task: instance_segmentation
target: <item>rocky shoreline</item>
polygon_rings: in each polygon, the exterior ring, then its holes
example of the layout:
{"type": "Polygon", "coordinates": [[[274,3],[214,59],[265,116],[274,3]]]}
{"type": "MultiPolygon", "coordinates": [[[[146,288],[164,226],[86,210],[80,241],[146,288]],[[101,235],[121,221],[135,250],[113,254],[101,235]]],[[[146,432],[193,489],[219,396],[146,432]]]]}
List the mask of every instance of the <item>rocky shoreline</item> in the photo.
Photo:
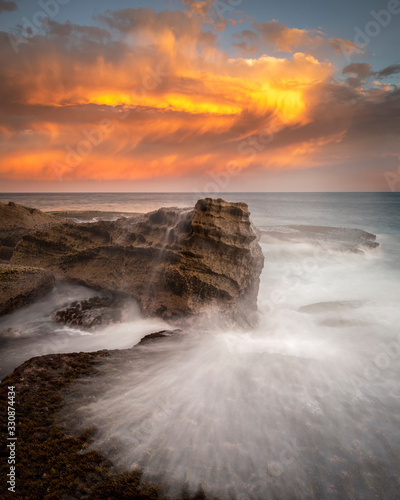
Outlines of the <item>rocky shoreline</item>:
{"type": "MultiPolygon", "coordinates": [[[[0,207],[1,234],[0,251],[2,258],[9,262],[0,269],[2,285],[0,314],[7,314],[45,297],[53,287],[56,279],[83,284],[103,292],[87,300],[73,302],[53,315],[54,323],[89,331],[120,321],[126,297],[137,299],[144,315],[175,319],[213,315],[223,315],[231,321],[249,324],[256,309],[259,279],[263,265],[263,256],[258,242],[260,235],[251,222],[247,205],[205,198],[190,209],[165,208],[147,214],[118,217],[114,220],[100,220],[83,223],[101,216],[97,213],[78,214],[74,213],[48,214],[12,203],[0,207]]],[[[155,342],[169,341],[182,331],[159,331],[147,336],[132,350],[46,355],[28,360],[2,381],[0,388],[0,411],[5,412],[8,386],[14,386],[17,395],[18,475],[18,498],[40,498],[53,499],[166,498],[160,487],[143,482],[141,470],[124,471],[116,469],[113,463],[96,451],[85,451],[90,445],[95,429],[86,429],[75,436],[61,424],[59,415],[71,384],[79,379],[91,378],[99,376],[97,366],[106,359],[111,359],[115,370],[120,370],[138,356],[146,356],[140,350],[155,342]]],[[[202,492],[191,496],[183,490],[180,499],[206,498],[202,492]]],[[[6,473],[7,461],[2,450],[1,469],[6,473]]],[[[1,433],[4,437],[7,431],[2,418],[1,433]]],[[[2,498],[9,498],[8,491],[3,491],[2,498]]]]}
{"type": "MultiPolygon", "coordinates": [[[[97,367],[106,360],[113,362],[116,371],[135,356],[135,348],[121,351],[102,351],[91,353],[80,353],[48,355],[28,360],[0,383],[0,412],[6,415],[8,386],[15,386],[18,445],[17,494],[7,492],[4,480],[0,486],[0,498],[75,499],[159,499],[168,500],[159,485],[150,484],[142,480],[142,471],[138,469],[128,471],[120,470],[108,459],[96,451],[88,451],[97,429],[89,428],[75,434],[65,427],[60,419],[60,411],[64,407],[70,387],[79,379],[98,377],[100,373],[97,367]]],[[[4,478],[8,472],[7,451],[2,447],[0,455],[0,469],[4,478]]],[[[160,332],[143,339],[144,344],[152,343],[174,334],[174,332],[160,332]]],[[[202,492],[192,497],[183,491],[178,500],[198,500],[207,498],[202,492]]],[[[7,430],[5,419],[1,419],[1,437],[6,440],[7,430]]]]}

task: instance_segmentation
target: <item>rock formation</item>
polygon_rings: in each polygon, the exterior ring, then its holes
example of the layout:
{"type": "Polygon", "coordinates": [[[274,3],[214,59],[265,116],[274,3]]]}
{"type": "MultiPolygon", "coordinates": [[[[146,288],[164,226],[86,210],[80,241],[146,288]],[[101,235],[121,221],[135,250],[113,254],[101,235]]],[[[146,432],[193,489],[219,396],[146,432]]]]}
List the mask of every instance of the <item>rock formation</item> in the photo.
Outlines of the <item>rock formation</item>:
{"type": "Polygon", "coordinates": [[[243,323],[249,322],[256,308],[260,274],[263,266],[263,255],[258,242],[259,234],[250,221],[248,207],[243,203],[232,203],[208,198],[198,201],[194,209],[163,208],[134,219],[123,219],[86,224],[67,223],[27,234],[16,247],[11,262],[45,268],[53,272],[58,278],[80,283],[94,288],[126,292],[136,299],[146,315],[156,315],[166,318],[173,318],[196,314],[222,313],[243,323]]]}
{"type": "Polygon", "coordinates": [[[367,251],[377,248],[379,244],[376,240],[376,235],[359,229],[318,226],[287,225],[289,226],[272,226],[261,229],[262,240],[268,242],[271,238],[286,242],[295,243],[310,243],[319,247],[323,250],[345,252],[363,254],[367,251]]]}
{"type": "Polygon", "coordinates": [[[0,202],[0,260],[8,261],[11,257],[14,248],[24,235],[34,230],[41,228],[47,228],[55,224],[60,224],[60,217],[56,217],[45,213],[39,210],[22,206],[13,202],[7,204],[0,202]]]}
{"type": "Polygon", "coordinates": [[[93,297],[87,300],[80,301],[76,301],[67,308],[56,312],[54,316],[54,321],[73,327],[77,327],[84,330],[94,330],[96,327],[110,325],[122,321],[123,315],[123,309],[127,304],[124,298],[110,297],[93,297]]]}
{"type": "Polygon", "coordinates": [[[32,302],[41,298],[52,290],[54,286],[54,278],[52,274],[42,269],[32,268],[19,266],[17,267],[5,265],[0,267],[0,281],[1,285],[0,292],[0,315],[9,313],[32,302]]]}

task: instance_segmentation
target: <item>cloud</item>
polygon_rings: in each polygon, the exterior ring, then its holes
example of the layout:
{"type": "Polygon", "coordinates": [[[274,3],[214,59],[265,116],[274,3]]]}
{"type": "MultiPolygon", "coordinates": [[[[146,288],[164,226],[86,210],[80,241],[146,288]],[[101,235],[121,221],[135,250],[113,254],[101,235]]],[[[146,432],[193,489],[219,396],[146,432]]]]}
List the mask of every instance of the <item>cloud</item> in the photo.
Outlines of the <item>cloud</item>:
{"type": "MultiPolygon", "coordinates": [[[[343,75],[349,74],[355,76],[351,76],[346,80],[351,86],[359,87],[365,83],[368,78],[372,78],[383,79],[394,75],[400,73],[400,65],[392,65],[385,68],[381,70],[376,72],[372,70],[372,66],[367,63],[352,63],[344,68],[342,71],[343,75]]],[[[373,82],[379,86],[382,85],[378,82],[373,82]]],[[[390,84],[389,87],[385,87],[390,89],[390,84]]]]}
{"type": "Polygon", "coordinates": [[[206,16],[206,14],[210,11],[213,6],[215,2],[215,0],[206,0],[202,1],[196,0],[181,0],[183,5],[189,7],[189,9],[193,12],[202,16],[206,16]]]}
{"type": "Polygon", "coordinates": [[[95,26],[84,26],[73,24],[68,21],[66,23],[62,24],[49,19],[46,24],[46,30],[47,34],[50,38],[63,39],[69,42],[80,43],[84,38],[88,41],[93,41],[106,42],[112,39],[109,31],[95,26]]]}
{"type": "Polygon", "coordinates": [[[290,53],[299,48],[300,47],[314,46],[322,40],[321,36],[322,32],[319,30],[308,30],[293,28],[289,28],[286,24],[282,24],[275,20],[263,23],[254,23],[253,25],[259,33],[262,41],[272,44],[277,51],[290,53]]]}
{"type": "Polygon", "coordinates": [[[201,19],[202,23],[210,25],[214,30],[223,32],[229,24],[233,26],[237,25],[238,22],[241,22],[241,12],[235,8],[243,2],[240,0],[235,2],[231,1],[227,1],[205,0],[201,1],[197,0],[181,0],[182,4],[187,7],[189,12],[201,19]]]}
{"type": "MultiPolygon", "coordinates": [[[[249,175],[254,171],[318,167],[356,157],[362,158],[374,146],[378,152],[384,143],[388,155],[396,148],[393,137],[398,137],[399,92],[383,87],[369,88],[333,80],[335,69],[327,60],[321,61],[307,53],[297,52],[286,57],[258,56],[230,57],[219,48],[217,36],[189,11],[155,11],[151,9],[127,9],[108,13],[98,18],[103,26],[86,26],[50,21],[42,35],[28,37],[16,58],[5,32],[0,33],[0,66],[7,69],[0,83],[0,179],[57,180],[61,169],[64,180],[79,181],[96,180],[197,179],[211,171],[222,170],[232,162],[249,175]]],[[[344,68],[343,74],[361,81],[373,74],[371,66],[359,63],[344,68]]],[[[233,39],[253,45],[261,34],[244,29],[233,39]]],[[[398,73],[394,66],[382,70],[377,74],[398,73]]]]}
{"type": "Polygon", "coordinates": [[[366,63],[352,63],[344,68],[342,71],[342,74],[347,74],[352,73],[356,74],[359,78],[365,78],[370,75],[372,66],[370,64],[366,63]]]}
{"type": "Polygon", "coordinates": [[[214,50],[218,37],[208,29],[204,29],[202,19],[196,16],[192,16],[190,11],[162,11],[157,13],[154,9],[146,8],[126,9],[112,12],[108,10],[106,14],[96,17],[110,30],[122,36],[130,36],[129,42],[135,46],[152,47],[159,52],[177,49],[193,56],[209,49],[214,50]]]}
{"type": "Polygon", "coordinates": [[[232,39],[233,37],[233,46],[238,47],[243,54],[252,54],[256,53],[259,49],[258,43],[259,41],[259,36],[251,30],[242,30],[241,32],[233,34],[232,39]]]}
{"type": "MultiPolygon", "coordinates": [[[[102,119],[113,121],[113,132],[74,168],[66,171],[70,178],[139,178],[200,172],[209,166],[217,167],[237,157],[240,141],[266,126],[277,111],[288,124],[307,122],[306,90],[317,82],[325,81],[332,73],[333,68],[309,56],[297,54],[290,60],[270,57],[229,59],[215,47],[216,39],[183,12],[163,14],[141,9],[137,12],[109,13],[104,17],[107,27],[106,32],[88,27],[66,24],[49,23],[46,36],[31,37],[16,59],[5,42],[1,46],[0,63],[9,68],[8,76],[0,85],[2,108],[0,123],[4,148],[1,176],[41,178],[56,177],[51,167],[54,161],[64,164],[69,148],[76,150],[91,130],[98,129],[102,119]]],[[[251,164],[248,158],[239,156],[240,167],[246,168],[251,164]]]]}
{"type": "Polygon", "coordinates": [[[378,77],[376,78],[383,78],[397,74],[399,74],[400,72],[400,65],[391,65],[381,70],[374,74],[378,77]]]}
{"type": "Polygon", "coordinates": [[[193,19],[186,11],[162,11],[158,13],[153,8],[128,8],[116,11],[108,11],[103,15],[99,15],[98,19],[104,21],[108,28],[115,29],[122,33],[126,33],[139,32],[148,30],[156,33],[160,30],[168,30],[178,38],[189,34],[193,26],[197,32],[200,27],[198,21],[193,19]]]}
{"type": "Polygon", "coordinates": [[[18,8],[15,2],[11,0],[0,0],[0,14],[3,12],[10,12],[18,10],[18,8]]]}
{"type": "Polygon", "coordinates": [[[251,32],[255,37],[253,43],[262,42],[273,45],[276,51],[281,52],[292,53],[300,49],[313,53],[317,53],[321,54],[321,50],[325,50],[330,49],[336,52],[343,53],[347,56],[351,54],[354,55],[364,55],[364,50],[351,41],[339,38],[327,38],[325,34],[319,29],[308,30],[304,29],[290,28],[285,24],[280,23],[276,20],[263,23],[253,23],[253,27],[257,30],[257,34],[249,30],[245,30],[233,36],[240,41],[240,45],[244,42],[249,43],[248,37],[251,32]]]}
{"type": "Polygon", "coordinates": [[[234,42],[233,45],[234,46],[238,48],[240,50],[242,54],[248,54],[248,55],[257,53],[259,49],[260,48],[256,45],[248,45],[247,42],[234,42]]]}
{"type": "Polygon", "coordinates": [[[343,53],[347,56],[352,55],[365,55],[365,50],[352,41],[339,38],[328,38],[328,42],[330,45],[336,52],[343,53]]]}

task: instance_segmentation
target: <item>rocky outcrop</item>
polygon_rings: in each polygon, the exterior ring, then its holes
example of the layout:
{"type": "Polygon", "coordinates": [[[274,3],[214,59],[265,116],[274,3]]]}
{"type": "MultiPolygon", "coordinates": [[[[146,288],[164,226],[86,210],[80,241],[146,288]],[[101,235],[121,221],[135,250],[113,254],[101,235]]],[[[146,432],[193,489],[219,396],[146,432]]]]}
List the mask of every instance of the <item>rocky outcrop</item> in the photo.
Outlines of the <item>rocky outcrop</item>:
{"type": "Polygon", "coordinates": [[[120,219],[116,221],[102,221],[90,224],[62,224],[26,235],[16,248],[12,258],[12,264],[26,264],[51,270],[59,278],[81,283],[91,287],[129,293],[138,301],[145,314],[169,318],[217,313],[221,313],[243,323],[249,322],[256,308],[260,274],[263,266],[263,255],[258,242],[259,234],[251,222],[248,207],[243,203],[233,203],[208,198],[198,201],[194,209],[163,208],[133,219],[120,219]]]}
{"type": "Polygon", "coordinates": [[[21,240],[23,236],[32,231],[41,228],[47,228],[53,225],[60,223],[60,217],[56,217],[45,213],[39,210],[22,206],[13,202],[7,204],[0,202],[0,260],[8,261],[10,259],[15,246],[21,240]]]}
{"type": "Polygon", "coordinates": [[[0,315],[10,313],[17,309],[27,305],[43,297],[53,289],[55,281],[53,275],[47,271],[35,268],[3,265],[5,266],[0,266],[0,281],[1,285],[0,292],[0,315]]]}
{"type": "Polygon", "coordinates": [[[379,245],[374,234],[359,229],[318,226],[311,226],[290,225],[286,226],[272,226],[261,228],[261,232],[263,241],[268,242],[272,239],[293,243],[310,243],[319,247],[323,250],[329,251],[346,252],[359,254],[363,254],[368,251],[376,249],[379,245]]]}
{"type": "Polygon", "coordinates": [[[126,304],[126,299],[115,297],[93,297],[87,300],[73,302],[68,308],[56,312],[54,316],[55,321],[71,327],[75,327],[90,331],[99,326],[105,326],[114,324],[120,322],[123,316],[123,309],[126,304]]]}

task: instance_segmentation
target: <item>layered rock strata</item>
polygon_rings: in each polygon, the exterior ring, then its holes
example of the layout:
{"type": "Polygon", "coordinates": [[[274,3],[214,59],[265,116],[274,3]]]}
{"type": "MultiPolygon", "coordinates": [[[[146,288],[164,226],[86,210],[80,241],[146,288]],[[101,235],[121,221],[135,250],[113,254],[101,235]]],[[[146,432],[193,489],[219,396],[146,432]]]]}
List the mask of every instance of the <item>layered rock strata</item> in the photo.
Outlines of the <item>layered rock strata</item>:
{"type": "Polygon", "coordinates": [[[163,208],[133,219],[122,218],[116,221],[103,221],[87,224],[62,224],[27,234],[17,246],[11,260],[14,265],[21,264],[45,268],[61,279],[81,283],[94,288],[126,292],[137,300],[145,314],[171,318],[189,315],[221,313],[241,322],[249,322],[257,308],[257,298],[260,276],[263,266],[263,256],[259,242],[259,233],[250,220],[250,215],[247,205],[243,203],[230,203],[220,199],[207,198],[197,202],[193,209],[163,208]]]}

